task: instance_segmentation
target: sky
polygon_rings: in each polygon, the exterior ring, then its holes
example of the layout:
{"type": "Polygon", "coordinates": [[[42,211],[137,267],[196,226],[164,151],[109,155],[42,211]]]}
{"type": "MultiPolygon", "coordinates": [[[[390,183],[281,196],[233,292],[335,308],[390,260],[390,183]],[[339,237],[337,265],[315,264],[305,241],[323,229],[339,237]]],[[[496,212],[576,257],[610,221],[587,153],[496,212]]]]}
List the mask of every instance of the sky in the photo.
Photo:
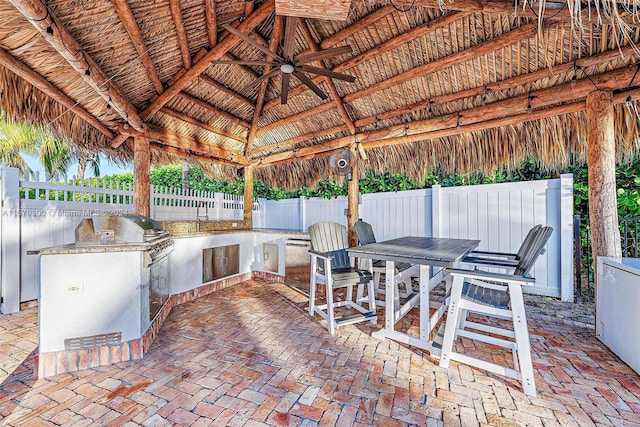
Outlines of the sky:
{"type": "MultiPolygon", "coordinates": [[[[104,156],[100,155],[100,176],[106,176],[116,174],[121,174],[133,172],[133,165],[131,164],[124,168],[115,165],[108,161],[104,156]]],[[[25,154],[25,158],[31,169],[40,173],[40,181],[44,181],[45,177],[44,169],[37,156],[37,155],[30,156],[25,154]]],[[[70,178],[76,174],[77,170],[77,162],[74,162],[68,170],[68,178],[70,178]]],[[[84,178],[88,178],[93,176],[93,171],[88,167],[84,178]]]]}

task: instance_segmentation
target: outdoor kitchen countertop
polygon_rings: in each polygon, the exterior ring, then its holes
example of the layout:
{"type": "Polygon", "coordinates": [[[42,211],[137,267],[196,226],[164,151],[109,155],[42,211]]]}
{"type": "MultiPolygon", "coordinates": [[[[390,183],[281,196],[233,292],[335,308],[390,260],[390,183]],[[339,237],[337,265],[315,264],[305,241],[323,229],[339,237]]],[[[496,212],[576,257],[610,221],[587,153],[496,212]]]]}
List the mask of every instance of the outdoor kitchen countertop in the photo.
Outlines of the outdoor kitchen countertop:
{"type": "MultiPolygon", "coordinates": [[[[44,255],[67,254],[98,253],[136,251],[145,250],[150,243],[121,243],[117,242],[108,244],[92,244],[80,245],[72,243],[28,251],[28,255],[44,255]]],[[[300,236],[301,238],[308,237],[308,232],[293,231],[272,229],[238,229],[236,230],[189,232],[175,234],[171,234],[169,238],[179,239],[220,235],[254,233],[262,233],[300,236]]],[[[155,243],[162,240],[152,242],[155,243]]]]}
{"type": "Polygon", "coordinates": [[[34,250],[28,251],[28,255],[45,255],[68,254],[97,253],[117,252],[138,251],[146,249],[150,244],[146,243],[135,244],[129,243],[114,243],[98,245],[99,244],[85,245],[80,245],[73,243],[34,250]]]}
{"type": "Polygon", "coordinates": [[[171,237],[178,239],[195,237],[199,237],[217,235],[237,234],[244,233],[256,233],[277,234],[294,235],[303,237],[308,236],[307,232],[283,230],[275,229],[233,229],[229,230],[208,231],[192,232],[188,232],[171,234],[171,237]]]}

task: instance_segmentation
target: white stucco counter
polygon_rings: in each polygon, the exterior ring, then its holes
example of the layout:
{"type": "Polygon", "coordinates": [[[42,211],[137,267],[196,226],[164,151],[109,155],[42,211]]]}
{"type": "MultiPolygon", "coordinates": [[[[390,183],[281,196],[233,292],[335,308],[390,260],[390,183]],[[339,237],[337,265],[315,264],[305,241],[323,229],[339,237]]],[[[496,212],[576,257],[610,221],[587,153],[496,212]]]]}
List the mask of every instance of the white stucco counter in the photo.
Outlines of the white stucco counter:
{"type": "MultiPolygon", "coordinates": [[[[308,239],[308,233],[291,231],[259,229],[255,230],[240,230],[217,232],[206,232],[172,235],[175,241],[174,251],[170,255],[170,273],[171,293],[176,294],[197,288],[208,282],[203,281],[203,253],[204,249],[239,245],[239,274],[251,273],[253,271],[266,271],[284,276],[285,272],[285,244],[288,239],[308,239]],[[270,247],[271,251],[276,248],[277,268],[272,267],[266,268],[265,244],[270,247]]],[[[274,254],[270,251],[271,261],[273,263],[274,254]]]]}

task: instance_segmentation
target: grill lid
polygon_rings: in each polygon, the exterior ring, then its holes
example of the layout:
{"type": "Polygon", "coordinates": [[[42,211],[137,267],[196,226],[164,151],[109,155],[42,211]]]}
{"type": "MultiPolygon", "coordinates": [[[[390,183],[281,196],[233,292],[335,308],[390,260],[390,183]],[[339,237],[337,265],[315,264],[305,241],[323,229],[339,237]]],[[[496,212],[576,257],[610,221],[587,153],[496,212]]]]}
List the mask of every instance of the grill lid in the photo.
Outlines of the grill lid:
{"type": "Polygon", "coordinates": [[[151,218],[142,215],[130,214],[118,216],[114,215],[99,216],[83,219],[75,230],[75,240],[76,244],[84,245],[135,243],[144,243],[168,236],[169,232],[162,230],[161,224],[151,218]]]}

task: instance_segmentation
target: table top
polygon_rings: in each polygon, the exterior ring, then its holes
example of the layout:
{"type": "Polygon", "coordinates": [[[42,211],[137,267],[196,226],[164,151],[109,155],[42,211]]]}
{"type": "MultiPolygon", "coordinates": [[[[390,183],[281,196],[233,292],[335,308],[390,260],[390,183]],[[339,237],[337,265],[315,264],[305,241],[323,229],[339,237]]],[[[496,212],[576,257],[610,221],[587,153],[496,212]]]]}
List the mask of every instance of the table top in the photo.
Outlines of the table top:
{"type": "Polygon", "coordinates": [[[416,264],[426,264],[440,266],[451,266],[460,260],[479,245],[479,240],[407,236],[386,241],[369,244],[347,249],[350,256],[386,260],[401,261],[416,264]]]}

